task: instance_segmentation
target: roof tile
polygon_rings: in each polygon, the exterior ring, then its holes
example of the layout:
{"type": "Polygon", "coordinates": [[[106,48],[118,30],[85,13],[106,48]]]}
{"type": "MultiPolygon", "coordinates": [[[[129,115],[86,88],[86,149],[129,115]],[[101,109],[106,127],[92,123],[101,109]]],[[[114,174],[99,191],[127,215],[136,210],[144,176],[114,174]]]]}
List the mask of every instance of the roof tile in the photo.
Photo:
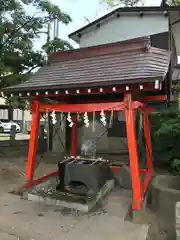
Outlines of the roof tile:
{"type": "MultiPolygon", "coordinates": [[[[60,57],[52,58],[52,62],[48,65],[43,67],[27,81],[19,85],[10,87],[9,90],[15,91],[22,90],[34,90],[39,89],[43,90],[48,89],[61,89],[79,87],[93,87],[117,85],[132,83],[152,82],[158,79],[163,81],[169,68],[170,55],[169,51],[163,50],[148,46],[146,38],[146,45],[142,41],[136,44],[128,42],[129,43],[118,43],[114,45],[116,48],[107,46],[108,51],[104,52],[101,50],[102,46],[98,48],[101,54],[96,51],[97,54],[92,54],[94,48],[87,48],[71,51],[71,55],[69,52],[58,53],[60,57]]],[[[105,44],[102,49],[107,50],[105,44]]]]}

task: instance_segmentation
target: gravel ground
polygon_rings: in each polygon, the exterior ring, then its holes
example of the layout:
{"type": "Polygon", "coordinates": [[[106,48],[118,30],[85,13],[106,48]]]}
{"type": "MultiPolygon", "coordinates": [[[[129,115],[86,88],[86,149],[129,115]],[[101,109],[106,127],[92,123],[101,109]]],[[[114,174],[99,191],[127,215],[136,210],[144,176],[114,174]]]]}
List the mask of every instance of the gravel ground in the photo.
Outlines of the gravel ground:
{"type": "MultiPolygon", "coordinates": [[[[20,187],[25,180],[24,176],[25,164],[24,159],[17,158],[19,159],[0,159],[0,207],[1,211],[0,218],[0,240],[50,240],[77,240],[81,239],[86,240],[110,240],[116,240],[120,239],[125,240],[144,240],[149,226],[141,224],[133,224],[130,222],[124,220],[130,201],[131,196],[128,191],[117,189],[111,193],[107,200],[105,199],[101,206],[93,212],[85,215],[70,211],[66,209],[61,209],[31,202],[19,199],[21,197],[8,193],[11,191],[20,187]]],[[[41,163],[37,170],[37,175],[42,175],[55,169],[57,165],[41,163]]]]}
{"type": "Polygon", "coordinates": [[[147,240],[176,240],[176,235],[174,231],[174,230],[165,231],[161,229],[161,227],[159,225],[159,221],[156,219],[155,218],[153,222],[150,226],[148,233],[147,240]]]}

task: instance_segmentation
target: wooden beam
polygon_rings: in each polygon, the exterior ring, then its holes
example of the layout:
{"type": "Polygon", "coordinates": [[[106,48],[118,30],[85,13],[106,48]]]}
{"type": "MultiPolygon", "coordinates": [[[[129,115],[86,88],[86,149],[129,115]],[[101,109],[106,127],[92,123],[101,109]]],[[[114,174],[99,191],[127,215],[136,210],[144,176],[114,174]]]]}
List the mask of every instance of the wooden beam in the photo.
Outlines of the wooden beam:
{"type": "Polygon", "coordinates": [[[31,130],[29,146],[28,158],[27,162],[26,171],[26,179],[29,181],[33,179],[34,175],[35,168],[36,164],[36,155],[38,143],[38,139],[40,122],[40,114],[39,107],[40,105],[38,100],[36,99],[35,99],[32,104],[32,119],[31,130]]]}
{"type": "MultiPolygon", "coordinates": [[[[112,111],[110,110],[117,111],[122,111],[125,109],[124,102],[112,102],[106,103],[102,102],[104,103],[96,103],[78,104],[40,104],[40,111],[43,112],[49,111],[52,112],[52,111],[68,113],[67,112],[77,113],[77,112],[81,113],[88,112],[95,112],[93,111],[100,112],[101,110],[108,111],[112,111]]],[[[132,108],[134,109],[141,108],[145,105],[144,104],[137,101],[134,101],[132,104],[132,108]]]]}
{"type": "Polygon", "coordinates": [[[132,92],[130,93],[137,92],[142,93],[144,92],[151,91],[155,92],[156,90],[157,92],[161,91],[160,86],[160,84],[158,88],[155,88],[155,84],[154,82],[151,82],[147,83],[133,83],[122,84],[118,86],[102,86],[96,87],[90,86],[82,88],[77,87],[76,89],[69,89],[71,88],[63,89],[57,89],[59,88],[53,89],[31,89],[23,90],[19,92],[12,93],[13,95],[17,95],[21,98],[40,97],[54,97],[65,98],[69,96],[93,95],[99,95],[125,93],[132,92]]]}
{"type": "Polygon", "coordinates": [[[44,176],[39,177],[39,178],[29,181],[23,185],[23,188],[28,189],[32,188],[33,186],[38,185],[46,181],[51,177],[59,176],[58,175],[58,171],[53,171],[55,172],[52,172],[44,176]]]}
{"type": "Polygon", "coordinates": [[[150,126],[149,119],[148,115],[149,117],[148,109],[144,109],[144,133],[145,137],[146,149],[147,167],[149,171],[150,169],[152,172],[153,166],[152,152],[151,135],[151,131],[150,126]]]}
{"type": "Polygon", "coordinates": [[[144,98],[144,102],[149,103],[147,102],[159,101],[159,102],[163,101],[167,101],[167,95],[157,95],[155,96],[145,96],[144,98]]]}
{"type": "Polygon", "coordinates": [[[84,104],[41,104],[40,107],[40,111],[45,112],[43,111],[48,111],[65,112],[70,112],[75,113],[79,112],[79,113],[99,111],[99,113],[102,109],[105,111],[111,111],[112,109],[115,111],[125,110],[124,109],[124,103],[122,102],[116,102],[114,103],[94,103],[88,104],[90,103],[84,104]]]}
{"type": "Polygon", "coordinates": [[[132,107],[132,103],[131,94],[126,94],[125,97],[124,102],[126,106],[125,111],[126,126],[129,155],[130,169],[131,173],[132,185],[133,194],[132,209],[135,211],[140,210],[142,206],[143,197],[142,196],[142,190],[140,174],[140,170],[138,161],[138,157],[137,144],[135,132],[135,125],[134,121],[135,117],[134,115],[134,111],[132,107]]]}

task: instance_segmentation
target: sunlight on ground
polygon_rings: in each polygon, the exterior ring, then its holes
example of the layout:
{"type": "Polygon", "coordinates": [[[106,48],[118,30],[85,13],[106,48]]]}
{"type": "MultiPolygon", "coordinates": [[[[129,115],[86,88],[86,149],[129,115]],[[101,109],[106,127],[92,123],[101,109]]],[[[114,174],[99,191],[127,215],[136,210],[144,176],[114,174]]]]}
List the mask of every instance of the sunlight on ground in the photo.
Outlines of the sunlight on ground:
{"type": "Polygon", "coordinates": [[[0,136],[0,141],[7,140],[9,140],[10,136],[9,138],[9,135],[5,136],[0,136]]]}

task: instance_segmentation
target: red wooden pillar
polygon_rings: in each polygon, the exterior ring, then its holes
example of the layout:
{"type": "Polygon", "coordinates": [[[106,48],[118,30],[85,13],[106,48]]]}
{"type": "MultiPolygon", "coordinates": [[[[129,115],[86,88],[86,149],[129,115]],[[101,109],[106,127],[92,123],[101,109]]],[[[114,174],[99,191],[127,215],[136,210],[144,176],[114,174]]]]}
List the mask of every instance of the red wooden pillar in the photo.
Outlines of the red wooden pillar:
{"type": "Polygon", "coordinates": [[[132,107],[132,103],[131,94],[127,94],[125,97],[124,101],[125,105],[125,115],[126,123],[127,137],[129,153],[130,169],[131,173],[132,185],[133,194],[132,209],[135,210],[140,210],[142,205],[142,189],[140,176],[140,172],[138,158],[137,145],[135,133],[135,120],[134,111],[132,107]]]}
{"type": "Polygon", "coordinates": [[[74,123],[72,127],[72,137],[71,142],[72,140],[71,146],[72,150],[71,148],[71,156],[76,157],[77,153],[77,121],[74,117],[73,123],[74,123]]]}
{"type": "Polygon", "coordinates": [[[28,158],[27,162],[26,171],[26,179],[29,181],[33,179],[34,175],[35,168],[36,164],[36,155],[38,143],[39,128],[40,122],[39,101],[36,99],[35,99],[32,104],[32,113],[31,130],[29,146],[28,158]]]}
{"type": "Polygon", "coordinates": [[[152,170],[153,169],[152,156],[152,152],[151,137],[151,133],[150,128],[148,109],[145,109],[144,112],[144,132],[146,143],[146,150],[147,164],[148,170],[152,170]]]}

